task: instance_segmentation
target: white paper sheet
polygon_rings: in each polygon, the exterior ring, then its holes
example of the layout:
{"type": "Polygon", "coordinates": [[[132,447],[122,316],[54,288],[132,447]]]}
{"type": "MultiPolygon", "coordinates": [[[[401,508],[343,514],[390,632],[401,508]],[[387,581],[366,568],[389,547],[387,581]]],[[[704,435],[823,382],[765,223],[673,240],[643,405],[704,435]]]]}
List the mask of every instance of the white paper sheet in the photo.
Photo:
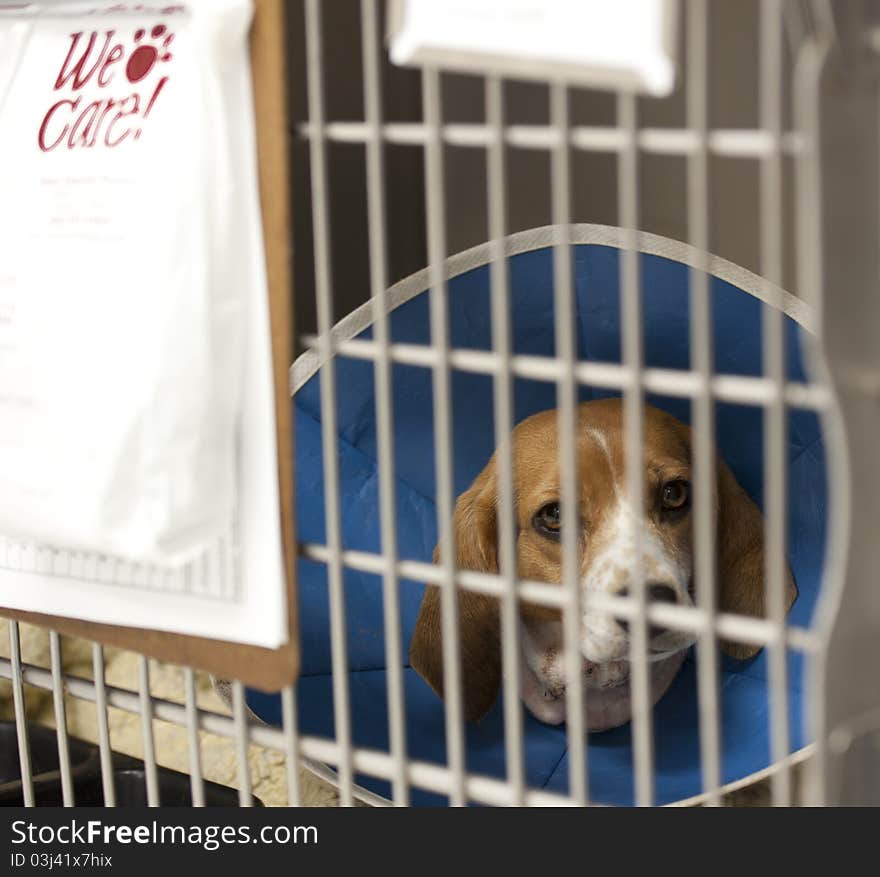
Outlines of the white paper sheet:
{"type": "Polygon", "coordinates": [[[391,58],[396,64],[427,64],[473,72],[495,72],[517,78],[562,79],[601,88],[636,88],[657,96],[669,95],[674,85],[677,0],[441,0],[393,0],[391,58]]]}
{"type": "MultiPolygon", "coordinates": [[[[222,93],[203,93],[203,101],[225,101],[231,123],[227,132],[231,151],[246,155],[247,178],[232,181],[244,195],[224,220],[223,235],[240,243],[241,275],[248,277],[242,364],[242,403],[238,429],[234,508],[218,539],[183,565],[165,566],[69,549],[62,545],[34,545],[0,536],[0,606],[100,622],[170,631],[276,648],[287,641],[287,612],[280,523],[272,361],[267,291],[256,180],[256,152],[246,28],[234,28],[232,37],[209,24],[209,32],[223,47],[222,93]]],[[[138,46],[151,42],[161,54],[167,35],[174,34],[173,54],[184,59],[191,46],[186,37],[193,17],[231,9],[249,18],[251,10],[248,0],[192,0],[183,4],[58,3],[20,4],[0,0],[0,23],[14,22],[0,36],[0,126],[30,51],[40,37],[40,51],[45,51],[46,21],[63,21],[63,28],[49,28],[57,37],[62,61],[75,33],[102,38],[110,29],[124,49],[115,69],[126,68],[123,83],[129,92],[139,85],[141,69],[173,71],[174,60],[148,51],[135,56],[138,46]]],[[[75,169],[59,181],[49,169],[45,181],[37,178],[31,197],[18,186],[12,203],[20,210],[45,210],[47,193],[52,192],[52,209],[57,221],[81,224],[96,212],[92,201],[100,195],[121,199],[120,183],[98,179],[101,150],[130,128],[129,143],[114,147],[114,171],[125,164],[117,157],[137,139],[164,136],[149,116],[162,110],[163,92],[144,116],[159,79],[145,75],[142,80],[152,88],[151,95],[142,95],[139,113],[107,130],[115,115],[111,108],[101,126],[74,144],[90,154],[79,175],[75,169]]],[[[13,140],[0,138],[0,163],[4,143],[19,150],[25,142],[43,152],[61,136],[59,149],[68,147],[56,118],[43,128],[47,110],[67,96],[52,95],[57,73],[47,71],[44,95],[36,83],[32,116],[16,126],[13,140]]],[[[144,259],[150,259],[149,231],[134,223],[100,229],[109,256],[113,243],[106,237],[134,231],[144,236],[144,259]]],[[[4,238],[0,235],[0,316],[3,320],[3,286],[16,282],[8,267],[4,275],[4,238]]],[[[169,221],[186,221],[186,216],[169,191],[169,221]]],[[[0,387],[27,381],[28,375],[0,374],[0,387]]],[[[204,161],[215,161],[221,152],[204,143],[204,161]]],[[[9,209],[11,183],[0,194],[0,209],[9,209]]],[[[69,309],[66,328],[75,333],[75,308],[69,309]]],[[[53,259],[51,241],[47,240],[44,259],[53,259]]],[[[128,95],[114,95],[108,82],[107,98],[122,100],[128,95]]],[[[94,265],[96,282],[102,282],[102,265],[94,265]]],[[[194,112],[193,130],[179,135],[198,137],[194,112]]],[[[132,190],[132,209],[137,210],[137,189],[132,190]]],[[[161,167],[155,167],[157,184],[161,185],[161,167]]]]}

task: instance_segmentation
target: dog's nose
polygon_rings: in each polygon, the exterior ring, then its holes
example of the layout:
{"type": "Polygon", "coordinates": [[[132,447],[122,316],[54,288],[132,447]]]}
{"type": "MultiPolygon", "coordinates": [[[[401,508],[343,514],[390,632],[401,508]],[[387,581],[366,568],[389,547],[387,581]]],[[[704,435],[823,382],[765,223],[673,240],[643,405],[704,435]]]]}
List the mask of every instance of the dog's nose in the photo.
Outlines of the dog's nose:
{"type": "MultiPolygon", "coordinates": [[[[657,602],[678,603],[678,594],[675,588],[668,584],[660,582],[646,582],[645,587],[647,602],[657,602]]],[[[655,625],[648,625],[648,640],[652,640],[664,633],[668,628],[655,625]]],[[[618,624],[625,630],[629,630],[629,619],[617,619],[618,624]]],[[[631,590],[627,587],[623,587],[617,592],[622,596],[627,596],[631,590]]]]}

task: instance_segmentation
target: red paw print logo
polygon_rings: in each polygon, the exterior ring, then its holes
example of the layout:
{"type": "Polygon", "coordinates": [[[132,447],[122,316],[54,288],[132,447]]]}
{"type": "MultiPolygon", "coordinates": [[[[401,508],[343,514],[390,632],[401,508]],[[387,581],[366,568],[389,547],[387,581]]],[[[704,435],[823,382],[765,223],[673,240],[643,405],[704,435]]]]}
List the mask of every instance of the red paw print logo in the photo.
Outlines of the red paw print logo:
{"type": "Polygon", "coordinates": [[[157,63],[170,61],[173,57],[168,50],[174,39],[174,33],[168,33],[165,25],[160,24],[151,29],[148,42],[143,42],[147,35],[146,29],[138,29],[134,36],[134,41],[137,46],[132,53],[126,66],[126,73],[128,80],[132,83],[137,83],[146,77],[153,69],[157,63]]]}

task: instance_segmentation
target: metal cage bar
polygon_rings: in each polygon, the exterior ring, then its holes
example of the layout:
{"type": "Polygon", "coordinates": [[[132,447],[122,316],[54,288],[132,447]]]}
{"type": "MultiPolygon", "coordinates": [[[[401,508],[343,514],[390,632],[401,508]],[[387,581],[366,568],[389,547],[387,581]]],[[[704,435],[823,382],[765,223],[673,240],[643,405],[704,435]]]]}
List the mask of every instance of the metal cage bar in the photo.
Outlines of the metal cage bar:
{"type": "MultiPolygon", "coordinates": [[[[797,46],[793,82],[793,109],[796,128],[804,133],[805,147],[795,159],[796,196],[795,225],[797,261],[796,275],[799,292],[814,309],[816,316],[816,340],[805,345],[814,367],[818,367],[820,343],[824,333],[823,300],[823,258],[821,216],[820,113],[820,85],[829,36],[820,31],[805,37],[797,46]]],[[[818,805],[827,802],[827,728],[822,707],[822,684],[826,660],[824,649],[818,649],[813,661],[811,692],[816,704],[804,718],[812,728],[816,743],[809,763],[803,795],[805,804],[818,805]]],[[[848,486],[846,477],[831,480],[829,521],[838,531],[829,535],[824,583],[825,588],[842,579],[841,565],[845,551],[841,534],[847,530],[846,509],[848,502],[848,486]]],[[[835,409],[823,422],[839,452],[844,445],[841,431],[839,411],[835,409]]],[[[787,18],[795,16],[792,7],[786,6],[787,18]]],[[[825,16],[818,15],[820,23],[825,16]]]]}
{"type": "Polygon", "coordinates": [[[95,642],[92,647],[92,658],[93,674],[96,696],[95,703],[102,778],[102,786],[105,806],[111,807],[115,806],[115,784],[113,774],[112,755],[108,711],[106,699],[106,691],[104,653],[103,647],[95,642]]]}
{"type": "MultiPolygon", "coordinates": [[[[773,804],[785,806],[791,802],[791,778],[785,759],[789,752],[787,651],[784,638],[786,619],[785,599],[787,486],[787,456],[785,450],[787,434],[787,413],[781,393],[765,411],[765,475],[767,486],[765,539],[767,614],[779,631],[779,640],[768,646],[771,702],[771,754],[778,766],[772,775],[773,804]]],[[[763,276],[771,284],[782,284],[783,252],[782,156],[779,144],[782,129],[781,108],[783,29],[781,0],[762,0],[760,11],[760,111],[762,126],[770,136],[773,149],[761,159],[760,173],[761,231],[761,263],[763,276]]],[[[785,359],[786,341],[782,314],[777,308],[765,306],[762,310],[764,371],[778,387],[785,381],[785,359]]]]}
{"type": "Polygon", "coordinates": [[[33,807],[35,803],[34,789],[28,732],[28,727],[23,686],[19,623],[9,620],[8,629],[10,648],[10,677],[12,684],[14,710],[23,794],[23,802],[26,807],[33,807]]]}
{"type": "Polygon", "coordinates": [[[288,686],[282,690],[282,723],[286,753],[286,768],[288,784],[288,806],[301,806],[302,798],[299,777],[300,748],[297,718],[296,695],[294,686],[288,686]]]}
{"type": "MultiPolygon", "coordinates": [[[[635,603],[636,613],[630,625],[630,677],[636,787],[636,803],[640,806],[651,806],[654,796],[652,715],[650,669],[648,660],[647,602],[641,551],[644,514],[644,490],[642,470],[643,442],[643,394],[640,384],[624,387],[624,432],[625,490],[631,511],[626,523],[630,527],[635,561],[632,576],[636,592],[635,603]]],[[[637,125],[637,105],[635,94],[624,92],[618,95],[617,110],[620,123],[629,134],[629,144],[619,157],[618,199],[621,224],[627,237],[627,244],[621,253],[621,302],[624,364],[634,373],[639,374],[644,366],[643,357],[641,285],[637,233],[639,222],[638,187],[638,156],[635,148],[637,125]]]]}
{"type": "Polygon", "coordinates": [[[566,233],[570,224],[571,170],[567,132],[569,125],[569,92],[563,83],[553,83],[550,92],[551,122],[558,134],[556,147],[551,154],[551,181],[553,224],[557,231],[553,246],[554,335],[557,358],[561,365],[557,386],[558,426],[558,463],[560,475],[561,571],[565,599],[563,606],[563,637],[566,689],[566,724],[568,747],[570,795],[577,804],[586,804],[588,799],[587,752],[585,745],[584,694],[582,683],[583,660],[578,646],[581,624],[580,543],[578,528],[580,503],[576,436],[578,419],[577,390],[573,367],[577,357],[574,330],[574,287],[572,273],[572,254],[566,233]]]}
{"type": "MultiPolygon", "coordinates": [[[[646,153],[685,156],[700,151],[699,139],[691,129],[662,128],[643,128],[632,134],[619,127],[571,126],[567,136],[573,148],[584,152],[619,153],[627,150],[634,137],[638,149],[646,153]]],[[[752,129],[713,129],[706,133],[706,145],[711,155],[730,158],[760,158],[774,149],[763,130],[752,129]]],[[[520,149],[551,151],[557,147],[561,135],[553,125],[518,124],[506,126],[503,134],[506,145],[520,149]]],[[[318,135],[314,120],[297,126],[298,135],[306,139],[321,136],[333,143],[365,143],[369,135],[365,123],[357,121],[331,121],[322,127],[322,135],[318,135]]],[[[463,147],[483,148],[491,144],[492,137],[491,126],[477,123],[447,123],[441,127],[441,137],[446,144],[463,147]]],[[[382,139],[390,144],[423,146],[429,135],[424,123],[396,122],[384,124],[381,129],[382,139]]],[[[786,153],[796,154],[801,147],[801,139],[795,131],[784,134],[782,146],[786,153]]]]}
{"type": "Polygon", "coordinates": [[[425,188],[429,270],[431,274],[429,301],[432,346],[438,357],[431,374],[435,414],[434,424],[439,560],[443,578],[441,597],[447,759],[453,778],[449,799],[454,806],[466,804],[465,753],[463,723],[463,696],[458,625],[458,599],[455,586],[456,553],[453,528],[454,498],[452,479],[452,447],[448,320],[446,305],[446,286],[441,267],[446,256],[446,216],[443,191],[444,177],[443,145],[439,135],[442,115],[440,74],[435,68],[427,67],[422,70],[422,90],[423,110],[428,133],[425,143],[425,188]]]}
{"type": "Polygon", "coordinates": [[[184,668],[183,673],[184,698],[186,710],[187,745],[189,753],[190,783],[192,803],[194,807],[205,807],[205,801],[204,784],[202,770],[201,750],[197,722],[197,700],[196,695],[195,672],[190,668],[184,668]]]}
{"type": "MultiPolygon", "coordinates": [[[[340,765],[340,804],[347,806],[353,805],[353,771],[350,756],[352,742],[347,669],[348,665],[344,608],[344,584],[340,557],[342,548],[340,523],[335,371],[332,366],[325,370],[321,383],[322,440],[325,492],[327,543],[332,555],[327,567],[330,591],[333,692],[336,735],[341,744],[344,756],[340,765]]],[[[312,139],[310,151],[318,327],[325,355],[330,358],[330,332],[333,321],[333,296],[329,230],[329,200],[326,147],[324,138],[312,139]]],[[[309,113],[319,127],[323,128],[324,100],[321,34],[321,4],[315,0],[306,0],[306,35],[309,113]]]]}
{"type": "MultiPolygon", "coordinates": [[[[764,646],[778,639],[778,634],[770,620],[731,613],[718,613],[714,622],[701,608],[678,605],[652,604],[646,609],[646,617],[650,622],[677,630],[699,634],[714,627],[718,637],[740,643],[764,646]]],[[[580,595],[582,605],[622,619],[632,620],[637,615],[636,598],[594,592],[580,595]]],[[[521,600],[556,608],[564,607],[566,598],[562,589],[545,582],[522,579],[517,584],[517,591],[521,600]]],[[[461,569],[455,576],[456,586],[475,592],[500,597],[504,594],[505,581],[497,575],[461,569]]],[[[417,561],[401,561],[397,567],[400,578],[421,580],[427,583],[443,587],[442,573],[433,565],[417,561]]],[[[363,551],[344,551],[342,557],[343,565],[363,572],[380,573],[385,563],[381,555],[363,551]]],[[[785,634],[789,647],[805,652],[814,651],[818,640],[809,628],[788,625],[785,634]]],[[[330,553],[325,545],[304,542],[301,547],[302,556],[324,564],[330,553]]]]}
{"type": "Polygon", "coordinates": [[[381,137],[382,111],[378,16],[375,0],[362,0],[361,13],[363,35],[364,99],[366,120],[370,128],[370,137],[367,143],[367,174],[368,226],[371,274],[370,278],[376,343],[379,351],[375,364],[377,435],[379,462],[380,519],[382,539],[382,552],[388,564],[383,576],[383,594],[385,647],[388,689],[390,746],[398,771],[392,785],[392,795],[396,804],[404,806],[410,801],[406,779],[406,739],[399,596],[395,565],[398,558],[396,524],[396,500],[394,492],[394,448],[392,376],[389,323],[383,299],[388,282],[386,225],[384,144],[381,137]]]}
{"type": "Polygon", "coordinates": [[[504,689],[504,718],[507,770],[513,805],[521,805],[525,799],[523,724],[520,703],[521,686],[518,600],[516,595],[517,561],[515,549],[516,537],[516,511],[513,485],[514,457],[513,441],[508,439],[514,426],[511,357],[510,295],[508,266],[503,246],[507,222],[506,173],[504,130],[503,83],[498,77],[488,77],[485,84],[486,118],[495,135],[487,150],[487,194],[489,209],[489,236],[494,250],[490,277],[491,295],[492,345],[500,360],[500,369],[494,376],[494,423],[497,449],[496,460],[498,484],[498,554],[499,572],[508,584],[501,602],[502,677],[504,689]]]}
{"type": "Polygon", "coordinates": [[[62,789],[62,798],[64,807],[71,807],[75,805],[71,768],[66,710],[64,700],[64,687],[61,641],[58,633],[50,630],[49,635],[50,659],[53,702],[62,789]]]}
{"type": "Polygon", "coordinates": [[[249,735],[248,730],[248,721],[245,703],[244,688],[240,681],[233,681],[232,688],[233,712],[235,732],[236,755],[238,766],[239,796],[239,807],[253,807],[253,799],[251,788],[248,754],[249,735]]]}
{"type": "MultiPolygon", "coordinates": [[[[715,495],[716,465],[714,457],[715,415],[711,384],[713,365],[711,303],[707,257],[701,256],[698,267],[690,271],[690,290],[692,366],[701,378],[700,393],[693,398],[694,537],[696,604],[706,614],[709,624],[697,639],[697,673],[699,716],[700,752],[704,791],[711,806],[720,804],[721,752],[718,642],[712,630],[717,614],[716,587],[715,495]]],[[[688,9],[686,27],[687,53],[686,111],[689,127],[700,136],[702,148],[689,155],[687,161],[688,226],[690,242],[701,255],[710,251],[709,230],[708,105],[707,87],[708,13],[706,0],[693,0],[688,9]]]]}
{"type": "Polygon", "coordinates": [[[139,655],[138,662],[139,710],[141,718],[141,726],[145,771],[147,807],[157,807],[161,804],[160,795],[153,728],[153,703],[150,686],[149,662],[147,656],[139,655]]]}
{"type": "MultiPolygon", "coordinates": [[[[770,378],[746,375],[716,374],[709,378],[708,391],[714,400],[745,405],[769,406],[782,394],[788,407],[822,412],[831,408],[831,394],[826,386],[800,381],[787,381],[777,387],[770,378]]],[[[683,398],[697,398],[703,391],[703,378],[698,371],[649,367],[635,372],[625,364],[577,362],[573,368],[576,381],[581,385],[622,391],[630,386],[639,385],[647,392],[683,398]]],[[[566,369],[557,358],[537,355],[513,355],[511,359],[511,369],[514,376],[546,381],[558,381],[566,369]]],[[[501,368],[499,357],[495,352],[453,347],[448,354],[449,365],[455,370],[490,375],[498,373],[501,368]]],[[[426,344],[391,344],[389,354],[392,362],[433,369],[438,360],[434,349],[426,344]]],[[[332,343],[337,355],[356,359],[375,360],[379,354],[376,342],[368,339],[337,339],[332,343]]],[[[318,350],[321,345],[316,336],[307,335],[304,340],[309,347],[318,350]]]]}

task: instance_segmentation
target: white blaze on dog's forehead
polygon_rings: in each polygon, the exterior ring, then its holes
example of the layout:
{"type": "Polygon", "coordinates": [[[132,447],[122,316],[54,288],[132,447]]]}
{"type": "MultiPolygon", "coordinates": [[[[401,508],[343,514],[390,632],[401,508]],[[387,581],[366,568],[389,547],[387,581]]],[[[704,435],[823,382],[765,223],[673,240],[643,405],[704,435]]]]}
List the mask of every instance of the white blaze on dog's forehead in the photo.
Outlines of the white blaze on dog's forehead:
{"type": "Polygon", "coordinates": [[[612,477],[612,482],[616,496],[619,500],[621,493],[619,479],[616,472],[607,437],[604,431],[598,428],[593,427],[586,429],[586,434],[593,439],[602,451],[607,461],[612,477]]]}
{"type": "Polygon", "coordinates": [[[610,451],[606,437],[603,431],[595,427],[591,427],[586,430],[587,435],[593,438],[600,446],[610,461],[610,451]]]}
{"type": "Polygon", "coordinates": [[[610,450],[607,439],[603,431],[597,428],[591,427],[586,430],[586,434],[590,436],[600,447],[603,451],[613,471],[613,466],[611,458],[610,450]]]}

